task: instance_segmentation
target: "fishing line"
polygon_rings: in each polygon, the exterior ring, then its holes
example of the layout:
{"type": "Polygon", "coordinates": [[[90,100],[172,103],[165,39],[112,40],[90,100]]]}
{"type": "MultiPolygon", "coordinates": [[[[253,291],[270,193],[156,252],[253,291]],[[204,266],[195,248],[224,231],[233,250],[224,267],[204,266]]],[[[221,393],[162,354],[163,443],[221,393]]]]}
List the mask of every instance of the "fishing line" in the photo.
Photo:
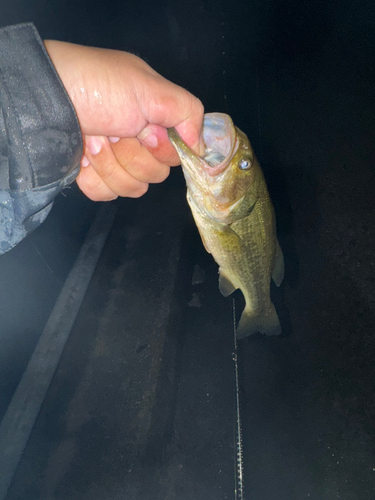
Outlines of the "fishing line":
{"type": "Polygon", "coordinates": [[[234,347],[234,352],[233,357],[235,369],[235,446],[236,450],[235,469],[235,500],[244,500],[243,462],[243,452],[242,429],[240,409],[239,383],[238,362],[238,355],[236,331],[236,316],[235,301],[233,297],[232,301],[233,319],[234,347]]]}
{"type": "Polygon", "coordinates": [[[261,99],[260,86],[259,71],[257,65],[255,68],[256,77],[257,99],[257,113],[258,123],[259,145],[259,156],[262,160],[263,156],[263,146],[262,135],[261,114],[261,99]]]}
{"type": "Polygon", "coordinates": [[[228,113],[227,90],[226,61],[226,40],[224,32],[225,21],[225,14],[222,10],[221,13],[221,38],[222,46],[221,51],[222,51],[221,55],[222,55],[223,67],[222,71],[223,85],[223,96],[224,102],[223,106],[225,114],[226,113],[228,113]]]}

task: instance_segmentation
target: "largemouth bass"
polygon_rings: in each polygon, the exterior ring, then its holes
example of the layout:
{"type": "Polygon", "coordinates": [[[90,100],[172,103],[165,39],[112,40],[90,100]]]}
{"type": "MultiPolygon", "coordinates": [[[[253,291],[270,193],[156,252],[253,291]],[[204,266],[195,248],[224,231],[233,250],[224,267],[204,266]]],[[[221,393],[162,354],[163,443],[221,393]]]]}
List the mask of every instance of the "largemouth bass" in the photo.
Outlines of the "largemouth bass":
{"type": "Polygon", "coordinates": [[[269,195],[262,171],[246,135],[235,126],[228,115],[219,113],[205,114],[203,128],[203,138],[205,145],[205,154],[199,157],[182,140],[175,129],[168,129],[169,138],[179,155],[187,186],[187,199],[205,247],[219,265],[219,289],[224,296],[229,296],[235,289],[240,289],[244,296],[246,302],[237,330],[237,338],[242,338],[258,332],[273,336],[282,333],[278,317],[270,297],[270,288],[271,276],[278,287],[281,283],[284,275],[284,264],[283,255],[277,240],[274,210],[269,195]]]}

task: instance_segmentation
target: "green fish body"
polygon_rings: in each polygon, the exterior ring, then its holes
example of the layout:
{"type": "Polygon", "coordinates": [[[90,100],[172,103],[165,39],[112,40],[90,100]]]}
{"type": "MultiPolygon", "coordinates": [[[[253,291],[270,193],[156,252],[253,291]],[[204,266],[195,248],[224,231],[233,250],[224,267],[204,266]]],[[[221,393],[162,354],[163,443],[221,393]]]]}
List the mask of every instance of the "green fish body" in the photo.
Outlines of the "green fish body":
{"type": "Polygon", "coordinates": [[[246,304],[237,329],[237,338],[242,338],[257,332],[272,335],[281,334],[281,327],[273,304],[270,299],[270,282],[272,278],[278,287],[282,283],[284,272],[283,255],[277,240],[274,210],[269,195],[262,171],[246,135],[235,126],[228,115],[217,113],[205,114],[203,128],[203,137],[205,144],[205,155],[200,157],[185,144],[174,129],[168,129],[169,138],[179,154],[187,185],[187,199],[205,247],[219,265],[219,287],[222,294],[228,297],[235,289],[240,289],[244,296],[246,304]]]}

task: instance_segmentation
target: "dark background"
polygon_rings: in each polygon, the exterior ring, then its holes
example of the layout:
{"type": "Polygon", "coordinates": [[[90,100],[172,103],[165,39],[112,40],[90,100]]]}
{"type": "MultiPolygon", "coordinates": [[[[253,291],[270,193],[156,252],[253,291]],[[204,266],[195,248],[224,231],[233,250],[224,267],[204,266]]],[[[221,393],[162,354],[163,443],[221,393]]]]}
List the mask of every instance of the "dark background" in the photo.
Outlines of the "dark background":
{"type": "MultiPolygon", "coordinates": [[[[241,382],[245,460],[245,498],[252,500],[314,499],[373,500],[375,496],[374,410],[375,402],[374,168],[375,138],[374,100],[375,10],[373,2],[301,1],[209,2],[118,2],[7,0],[1,3],[1,25],[33,20],[42,37],[135,52],[166,77],[187,88],[201,99],[207,110],[227,112],[248,135],[265,172],[277,215],[279,238],[286,260],[286,279],[280,291],[273,292],[284,330],[281,338],[254,337],[240,342],[241,382]]],[[[180,170],[176,168],[162,186],[153,186],[141,200],[119,200],[119,213],[6,500],[21,499],[234,499],[233,387],[231,300],[221,298],[217,288],[217,267],[203,249],[184,200],[184,182],[180,170]],[[195,270],[206,275],[202,284],[191,280],[195,270]]],[[[74,187],[57,198],[53,211],[43,226],[0,260],[0,416],[4,414],[60,290],[78,252],[97,207],[74,187]]]]}

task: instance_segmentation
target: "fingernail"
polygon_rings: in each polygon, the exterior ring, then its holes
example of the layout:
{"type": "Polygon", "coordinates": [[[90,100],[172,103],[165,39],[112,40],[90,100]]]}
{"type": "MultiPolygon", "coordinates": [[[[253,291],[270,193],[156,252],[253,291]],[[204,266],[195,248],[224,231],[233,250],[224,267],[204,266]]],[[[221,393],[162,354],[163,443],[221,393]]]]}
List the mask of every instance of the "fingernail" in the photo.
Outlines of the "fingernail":
{"type": "Polygon", "coordinates": [[[120,138],[118,137],[110,137],[108,138],[111,143],[115,143],[119,142],[120,138]]]}
{"type": "Polygon", "coordinates": [[[95,155],[99,153],[101,151],[103,143],[102,142],[102,138],[93,136],[86,139],[86,145],[91,154],[95,155]]]}
{"type": "Polygon", "coordinates": [[[89,161],[87,157],[85,156],[84,155],[81,161],[81,166],[83,167],[87,167],[89,165],[89,161]]]}
{"type": "Polygon", "coordinates": [[[153,132],[153,131],[146,127],[137,136],[140,141],[146,145],[152,148],[154,148],[158,146],[158,140],[156,136],[153,132]]]}

